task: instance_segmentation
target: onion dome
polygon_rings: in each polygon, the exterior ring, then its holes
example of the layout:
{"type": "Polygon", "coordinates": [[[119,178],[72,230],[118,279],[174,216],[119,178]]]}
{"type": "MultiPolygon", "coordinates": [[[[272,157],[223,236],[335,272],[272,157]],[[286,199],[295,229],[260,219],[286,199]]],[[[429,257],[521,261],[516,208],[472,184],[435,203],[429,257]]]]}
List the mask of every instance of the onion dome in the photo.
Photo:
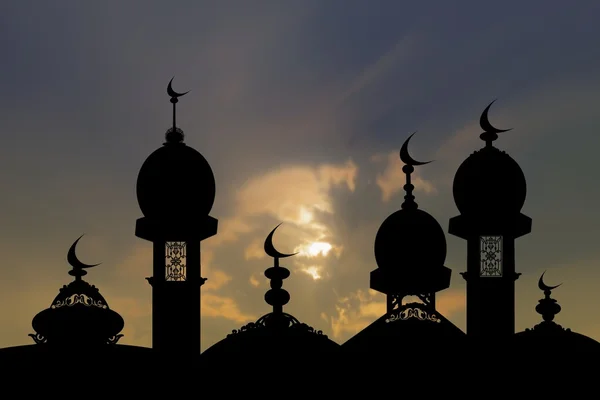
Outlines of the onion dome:
{"type": "Polygon", "coordinates": [[[484,131],[479,137],[487,144],[482,149],[471,154],[460,166],[455,175],[453,185],[453,193],[455,204],[462,215],[496,215],[500,216],[520,213],[526,198],[526,182],[524,174],[517,162],[505,152],[498,149],[491,144],[498,138],[498,133],[509,131],[510,129],[501,130],[492,126],[488,119],[488,111],[493,102],[483,111],[479,123],[484,131]]]}
{"type": "Polygon", "coordinates": [[[260,359],[266,363],[275,362],[275,369],[282,366],[283,358],[289,358],[291,363],[311,363],[316,361],[335,362],[329,355],[339,349],[339,345],[331,340],[321,331],[301,322],[291,315],[283,311],[283,306],[289,302],[290,296],[288,292],[282,288],[283,280],[289,277],[290,271],[286,268],[279,265],[279,259],[292,256],[295,254],[283,254],[276,250],[272,242],[273,235],[279,224],[267,237],[264,247],[267,254],[274,258],[274,265],[265,271],[265,275],[270,281],[271,289],[266,292],[265,301],[274,308],[271,312],[231,333],[227,337],[206,350],[200,357],[208,368],[223,361],[228,361],[234,363],[243,363],[253,359],[252,364],[260,363],[260,359]]]}
{"type": "Polygon", "coordinates": [[[449,287],[451,271],[444,266],[447,249],[444,231],[436,219],[426,212],[419,209],[412,192],[414,188],[411,182],[411,174],[414,170],[414,166],[423,165],[430,162],[417,162],[408,154],[408,144],[414,133],[404,143],[400,152],[400,158],[406,164],[403,168],[406,178],[404,202],[401,209],[392,214],[383,222],[376,235],[374,249],[378,270],[371,272],[371,288],[386,294],[412,295],[435,292],[449,287]]]}
{"type": "Polygon", "coordinates": [[[171,88],[172,78],[167,88],[173,108],[173,126],[166,131],[166,142],[149,156],[141,167],[137,181],[137,196],[139,207],[146,218],[169,219],[176,212],[191,218],[199,218],[206,217],[212,208],[215,197],[215,181],[212,169],[205,158],[197,151],[183,143],[184,137],[183,131],[176,126],[176,106],[178,98],[189,92],[177,93],[171,88]]]}
{"type": "Polygon", "coordinates": [[[123,335],[119,333],[124,328],[124,320],[119,314],[109,308],[107,302],[96,287],[81,279],[88,272],[84,270],[100,264],[88,265],[79,261],[75,253],[75,248],[81,237],[72,244],[67,256],[67,261],[73,266],[73,270],[69,271],[69,275],[74,276],[74,281],[67,285],[63,286],[49,308],[38,313],[33,319],[32,324],[35,334],[30,334],[36,343],[43,344],[65,346],[83,345],[88,346],[115,344],[123,335]]]}
{"type": "Polygon", "coordinates": [[[551,291],[561,285],[552,286],[548,286],[543,282],[544,272],[538,282],[538,286],[544,293],[544,298],[540,300],[535,310],[542,316],[543,321],[532,328],[515,334],[515,348],[519,354],[527,358],[533,355],[539,358],[545,355],[553,358],[559,355],[562,357],[571,356],[578,358],[584,353],[587,355],[600,355],[600,343],[593,339],[563,327],[554,321],[555,316],[561,311],[561,307],[556,300],[551,298],[551,291]]]}

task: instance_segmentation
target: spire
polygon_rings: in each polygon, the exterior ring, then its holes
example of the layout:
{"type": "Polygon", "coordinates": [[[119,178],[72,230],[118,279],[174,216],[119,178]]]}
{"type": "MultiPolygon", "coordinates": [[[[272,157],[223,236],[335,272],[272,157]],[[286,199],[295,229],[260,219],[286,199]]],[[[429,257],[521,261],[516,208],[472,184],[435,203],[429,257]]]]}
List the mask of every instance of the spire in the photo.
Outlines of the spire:
{"type": "Polygon", "coordinates": [[[294,255],[297,253],[289,254],[283,254],[276,250],[272,241],[275,230],[282,224],[279,224],[272,230],[265,240],[264,247],[265,253],[274,259],[274,265],[265,271],[265,276],[271,281],[270,284],[271,289],[266,292],[265,297],[266,302],[273,307],[273,314],[280,315],[283,313],[283,306],[289,302],[290,296],[288,292],[283,288],[282,290],[283,280],[289,278],[290,272],[287,268],[279,266],[279,259],[289,257],[294,255]]]}
{"type": "Polygon", "coordinates": [[[400,151],[400,160],[406,164],[403,166],[402,170],[406,175],[406,183],[403,187],[407,194],[404,197],[405,200],[402,205],[402,209],[418,209],[418,204],[414,200],[415,198],[413,194],[414,186],[411,182],[411,175],[414,171],[414,166],[424,165],[429,163],[433,161],[424,162],[420,162],[413,159],[410,155],[408,151],[408,143],[416,131],[409,136],[403,144],[400,151]]]}
{"type": "Polygon", "coordinates": [[[542,316],[545,322],[552,322],[556,314],[558,314],[561,310],[561,306],[557,302],[557,300],[550,298],[551,291],[561,285],[561,284],[554,286],[548,286],[544,283],[543,279],[545,271],[541,276],[538,282],[538,286],[544,293],[545,297],[539,301],[539,303],[536,307],[536,311],[542,316]]]}
{"type": "Polygon", "coordinates": [[[480,125],[484,132],[480,134],[480,138],[486,143],[486,147],[492,147],[492,142],[498,139],[498,133],[506,132],[512,129],[503,129],[505,130],[495,128],[489,121],[488,117],[488,113],[490,106],[497,100],[494,100],[488,105],[482,113],[480,119],[480,125]]]}
{"type": "Polygon", "coordinates": [[[170,81],[167,87],[167,94],[171,97],[170,101],[173,105],[173,123],[172,127],[167,130],[166,135],[166,143],[182,143],[184,139],[184,135],[182,130],[176,126],[176,105],[178,101],[178,97],[180,97],[190,92],[189,91],[182,93],[175,92],[172,88],[173,77],[170,81]]]}

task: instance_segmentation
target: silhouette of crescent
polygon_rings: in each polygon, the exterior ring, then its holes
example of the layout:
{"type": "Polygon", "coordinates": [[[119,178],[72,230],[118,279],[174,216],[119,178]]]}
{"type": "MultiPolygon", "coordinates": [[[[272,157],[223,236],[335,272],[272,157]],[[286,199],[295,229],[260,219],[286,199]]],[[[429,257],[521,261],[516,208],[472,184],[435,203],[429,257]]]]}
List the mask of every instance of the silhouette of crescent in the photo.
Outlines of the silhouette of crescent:
{"type": "Polygon", "coordinates": [[[408,144],[413,135],[417,132],[416,131],[410,135],[403,144],[400,150],[400,157],[401,161],[408,165],[415,166],[424,165],[429,163],[433,161],[433,160],[425,162],[420,162],[413,159],[410,155],[408,151],[408,144]]]}
{"type": "Polygon", "coordinates": [[[540,290],[544,291],[548,290],[552,290],[562,285],[562,283],[558,285],[554,286],[548,286],[544,283],[543,278],[546,271],[544,271],[544,272],[541,276],[538,282],[538,286],[540,290]]]}
{"type": "Polygon", "coordinates": [[[67,259],[68,263],[75,269],[82,269],[91,268],[101,264],[96,264],[90,265],[82,263],[77,257],[75,251],[76,246],[79,241],[82,237],[84,235],[82,235],[73,243],[68,252],[67,259]]]}
{"type": "Polygon", "coordinates": [[[175,98],[180,97],[188,93],[189,93],[189,91],[182,93],[175,92],[172,88],[172,82],[174,78],[175,77],[173,77],[168,84],[167,91],[167,92],[169,96],[175,98]]]}
{"type": "Polygon", "coordinates": [[[489,109],[491,106],[496,100],[496,99],[490,103],[485,109],[482,113],[480,119],[480,125],[482,129],[486,132],[491,133],[500,133],[509,131],[513,128],[503,130],[495,128],[489,121],[488,117],[488,113],[489,109]]]}
{"type": "Polygon", "coordinates": [[[273,244],[273,236],[276,230],[281,224],[281,223],[275,227],[269,234],[266,239],[264,245],[264,249],[267,255],[274,258],[283,258],[292,256],[298,253],[286,254],[281,253],[277,250],[276,250],[273,244]]]}

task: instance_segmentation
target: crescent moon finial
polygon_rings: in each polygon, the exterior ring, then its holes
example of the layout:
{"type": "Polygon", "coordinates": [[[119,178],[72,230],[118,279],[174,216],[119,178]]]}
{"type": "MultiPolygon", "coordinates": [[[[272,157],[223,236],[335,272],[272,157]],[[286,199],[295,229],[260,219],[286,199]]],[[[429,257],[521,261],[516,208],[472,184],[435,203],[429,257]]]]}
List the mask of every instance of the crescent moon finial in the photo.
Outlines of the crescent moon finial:
{"type": "Polygon", "coordinates": [[[80,280],[82,276],[86,275],[88,273],[83,269],[91,268],[101,264],[95,264],[91,265],[82,263],[77,257],[75,249],[79,241],[84,235],[82,235],[70,246],[67,256],[67,261],[73,268],[73,270],[69,271],[69,275],[74,276],[76,280],[80,280]]]}
{"type": "Polygon", "coordinates": [[[264,249],[267,255],[271,257],[276,259],[289,257],[294,255],[298,253],[286,254],[281,253],[277,250],[276,250],[273,244],[273,236],[276,230],[281,224],[282,223],[280,223],[270,232],[265,241],[264,245],[264,249]]]}
{"type": "Polygon", "coordinates": [[[410,155],[408,151],[408,144],[413,135],[418,132],[415,131],[406,139],[402,146],[400,150],[400,157],[401,161],[408,165],[413,166],[425,165],[433,161],[433,160],[425,162],[422,162],[414,160],[410,155]]]}
{"type": "Polygon", "coordinates": [[[171,97],[170,101],[173,105],[172,116],[172,128],[169,129],[166,134],[166,139],[167,143],[179,143],[183,142],[184,138],[183,131],[176,126],[176,104],[178,101],[178,97],[184,96],[185,94],[189,93],[189,91],[182,93],[175,92],[172,88],[172,82],[174,77],[168,82],[167,90],[167,94],[171,97]]]}
{"type": "Polygon", "coordinates": [[[480,117],[480,125],[484,132],[480,136],[481,139],[485,141],[487,146],[491,146],[492,142],[498,138],[498,133],[506,132],[511,130],[513,128],[505,129],[500,129],[496,128],[489,122],[488,115],[489,110],[491,106],[497,99],[495,99],[485,108],[480,117]]]}
{"type": "Polygon", "coordinates": [[[188,93],[191,92],[189,91],[182,93],[175,92],[172,88],[172,82],[174,78],[174,75],[171,80],[169,82],[167,88],[167,92],[170,97],[175,98],[183,96],[188,93]]]}
{"type": "Polygon", "coordinates": [[[545,292],[546,291],[550,291],[562,285],[562,283],[554,286],[549,286],[545,284],[543,278],[546,271],[544,271],[544,272],[540,277],[538,283],[538,285],[539,289],[545,292]]]}

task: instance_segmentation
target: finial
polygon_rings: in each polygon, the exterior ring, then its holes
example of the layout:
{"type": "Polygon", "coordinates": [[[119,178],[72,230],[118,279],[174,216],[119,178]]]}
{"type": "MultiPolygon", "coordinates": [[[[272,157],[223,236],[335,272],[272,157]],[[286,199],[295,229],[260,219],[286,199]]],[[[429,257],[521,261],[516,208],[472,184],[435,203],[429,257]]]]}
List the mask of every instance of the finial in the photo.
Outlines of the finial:
{"type": "Polygon", "coordinates": [[[561,311],[561,306],[557,302],[557,300],[550,298],[551,292],[554,289],[560,286],[561,284],[554,286],[548,286],[544,283],[543,279],[545,272],[544,272],[539,279],[538,284],[539,289],[543,291],[545,296],[544,299],[539,300],[539,303],[536,307],[536,311],[543,316],[544,321],[548,322],[553,321],[555,315],[561,311]]]}
{"type": "Polygon", "coordinates": [[[409,136],[403,144],[400,150],[400,160],[406,164],[401,170],[406,174],[406,183],[403,187],[407,194],[404,197],[405,201],[402,205],[402,209],[418,209],[418,204],[414,200],[415,198],[412,192],[415,189],[411,182],[411,173],[414,172],[414,166],[424,165],[429,163],[433,161],[421,162],[414,160],[410,155],[408,151],[408,144],[413,135],[417,132],[415,131],[409,136]]]}
{"type": "Polygon", "coordinates": [[[184,136],[182,129],[176,127],[176,103],[178,102],[178,98],[190,92],[189,91],[182,93],[175,92],[172,88],[173,77],[168,84],[167,89],[167,94],[171,97],[170,101],[173,105],[173,126],[167,130],[166,135],[166,139],[167,143],[179,143],[183,142],[184,136]]]}
{"type": "Polygon", "coordinates": [[[74,276],[76,281],[80,281],[82,276],[85,276],[88,272],[83,269],[91,268],[101,264],[88,265],[81,262],[77,257],[75,252],[76,246],[79,241],[83,236],[82,234],[71,246],[68,252],[67,257],[67,261],[73,268],[73,270],[69,271],[69,275],[74,276]]]}
{"type": "Polygon", "coordinates": [[[282,290],[283,280],[289,277],[290,271],[286,268],[279,266],[279,259],[289,257],[298,253],[288,254],[283,254],[276,250],[273,244],[273,236],[276,230],[281,224],[279,224],[270,232],[265,241],[264,245],[264,249],[267,255],[274,258],[274,265],[265,271],[265,276],[271,281],[270,284],[271,289],[266,292],[265,296],[265,300],[269,305],[273,306],[273,314],[281,314],[283,311],[283,306],[289,302],[290,296],[288,292],[283,288],[282,290]]]}
{"type": "Polygon", "coordinates": [[[498,139],[498,133],[506,132],[511,130],[512,128],[503,130],[495,128],[489,121],[488,116],[488,112],[490,107],[496,100],[496,99],[490,103],[485,109],[482,113],[480,119],[480,125],[484,132],[480,134],[480,138],[486,142],[486,147],[492,147],[492,142],[498,139]]]}

